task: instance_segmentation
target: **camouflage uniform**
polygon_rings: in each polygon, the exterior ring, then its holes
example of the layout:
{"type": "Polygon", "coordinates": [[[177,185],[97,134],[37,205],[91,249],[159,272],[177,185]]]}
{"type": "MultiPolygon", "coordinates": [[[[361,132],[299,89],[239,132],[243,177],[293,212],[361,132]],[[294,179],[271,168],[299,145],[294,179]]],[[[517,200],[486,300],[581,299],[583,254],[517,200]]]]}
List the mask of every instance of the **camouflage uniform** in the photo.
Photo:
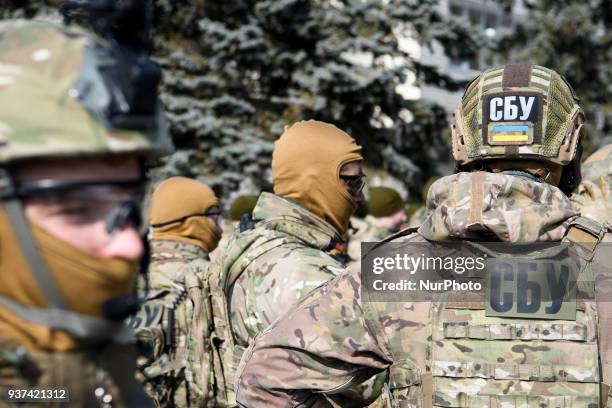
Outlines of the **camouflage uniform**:
{"type": "Polygon", "coordinates": [[[217,261],[221,262],[221,258],[220,260],[219,257],[223,252],[223,248],[225,248],[230,238],[238,227],[237,223],[225,218],[221,218],[219,222],[221,228],[223,232],[221,238],[218,245],[210,254],[210,259],[213,261],[217,261]]]}
{"type": "MultiPolygon", "coordinates": [[[[326,406],[325,395],[347,388],[380,371],[388,374],[386,393],[393,407],[595,407],[602,403],[611,407],[610,386],[612,379],[612,302],[587,300],[575,303],[575,320],[541,320],[527,317],[491,316],[485,313],[484,301],[476,301],[464,292],[449,292],[450,301],[373,301],[369,291],[363,290],[359,264],[314,291],[258,337],[248,349],[239,368],[236,393],[239,405],[248,407],[271,406],[326,406]]],[[[511,63],[505,67],[484,71],[467,89],[452,125],[453,153],[458,164],[474,172],[463,172],[441,179],[433,185],[427,201],[428,220],[416,231],[410,228],[389,239],[394,243],[420,243],[419,249],[406,249],[408,256],[418,257],[441,241],[491,241],[511,243],[572,242],[578,251],[570,257],[591,275],[589,281],[594,295],[609,294],[610,277],[596,273],[609,262],[601,242],[612,243],[610,231],[592,220],[580,217],[567,196],[575,187],[576,175],[558,174],[559,166],[576,169],[578,147],[584,118],[572,89],[557,73],[542,67],[511,63]]],[[[368,256],[390,255],[380,247],[374,248],[368,256]]]]}
{"type": "Polygon", "coordinates": [[[376,242],[381,240],[390,234],[390,230],[384,227],[377,225],[375,218],[368,214],[364,219],[359,219],[354,216],[351,220],[351,226],[357,230],[357,231],[350,236],[348,247],[348,253],[352,260],[359,260],[361,255],[361,242],[376,242]]]}
{"type": "Polygon", "coordinates": [[[222,233],[218,225],[219,201],[212,189],[199,181],[183,177],[171,177],[160,183],[152,194],[149,214],[151,229],[151,262],[147,287],[140,287],[140,293],[148,297],[131,322],[139,341],[142,357],[139,367],[149,392],[160,406],[177,407],[194,407],[215,406],[214,355],[211,345],[211,329],[213,321],[211,313],[209,282],[209,252],[216,248],[222,233]]]}
{"type": "Polygon", "coordinates": [[[205,354],[207,338],[203,325],[207,324],[209,307],[204,303],[208,301],[206,289],[209,260],[208,254],[198,246],[171,240],[152,240],[147,301],[130,321],[129,325],[134,329],[141,348],[145,353],[139,358],[138,365],[141,371],[141,380],[145,385],[149,394],[155,397],[157,403],[161,406],[191,407],[198,406],[207,406],[208,390],[201,389],[211,381],[210,365],[205,354]],[[173,344],[166,343],[171,337],[173,344]]]}
{"type": "Polygon", "coordinates": [[[281,197],[268,193],[262,193],[253,212],[253,217],[257,222],[253,229],[242,232],[236,231],[219,258],[221,262],[212,269],[215,282],[212,286],[224,292],[217,295],[227,299],[227,305],[218,308],[228,310],[233,344],[225,350],[224,354],[232,354],[233,358],[228,359],[225,369],[230,373],[235,369],[242,353],[252,338],[278,317],[289,305],[294,303],[315,287],[339,274],[344,265],[327,253],[331,242],[338,238],[332,227],[299,205],[281,197]]]}
{"type": "Polygon", "coordinates": [[[250,340],[279,316],[287,304],[292,304],[316,287],[339,274],[345,265],[327,253],[331,243],[338,239],[337,234],[329,225],[299,205],[281,197],[268,193],[262,193],[252,214],[257,223],[254,229],[235,234],[231,239],[224,253],[221,278],[228,289],[228,295],[231,325],[238,345],[247,346],[250,340]]]}
{"type": "Polygon", "coordinates": [[[589,217],[594,219],[601,223],[605,222],[612,223],[612,198],[611,194],[612,182],[612,145],[607,145],[592,154],[585,162],[582,167],[583,179],[576,192],[572,195],[571,199],[574,204],[580,211],[582,216],[589,217]]]}
{"type": "Polygon", "coordinates": [[[423,205],[417,209],[412,215],[409,220],[408,225],[408,227],[417,227],[423,224],[427,218],[427,209],[425,205],[423,205]]]}
{"type": "MultiPolygon", "coordinates": [[[[577,319],[588,326],[587,347],[582,348],[564,337],[558,341],[540,342],[537,334],[524,333],[518,337],[503,337],[508,319],[487,317],[481,307],[473,307],[469,310],[451,309],[430,303],[371,302],[362,298],[360,267],[356,265],[312,293],[284,318],[259,336],[244,358],[237,391],[238,403],[248,407],[271,406],[324,406],[324,396],[318,392],[329,392],[345,387],[381,370],[389,370],[389,392],[405,407],[428,406],[427,399],[435,406],[469,407],[473,406],[554,407],[562,401],[573,406],[592,406],[599,398],[599,373],[597,353],[592,350],[597,344],[595,328],[583,314],[577,319]],[[453,323],[459,330],[467,324],[500,333],[501,342],[492,337],[478,337],[476,329],[469,335],[444,335],[453,323]],[[536,369],[566,370],[572,382],[552,382],[542,374],[515,375],[514,371],[536,369]],[[494,378],[486,370],[497,370],[494,378]]],[[[459,206],[454,200],[460,197],[468,198],[473,180],[485,173],[461,173],[443,179],[446,183],[436,185],[428,207],[433,208],[431,219],[416,233],[410,233],[389,242],[426,243],[430,240],[461,239],[490,240],[492,235],[509,242],[558,241],[565,235],[576,213],[567,198],[556,188],[515,176],[487,174],[482,181],[487,205],[481,213],[483,230],[471,230],[469,222],[473,205],[483,206],[464,199],[459,206]]]]}

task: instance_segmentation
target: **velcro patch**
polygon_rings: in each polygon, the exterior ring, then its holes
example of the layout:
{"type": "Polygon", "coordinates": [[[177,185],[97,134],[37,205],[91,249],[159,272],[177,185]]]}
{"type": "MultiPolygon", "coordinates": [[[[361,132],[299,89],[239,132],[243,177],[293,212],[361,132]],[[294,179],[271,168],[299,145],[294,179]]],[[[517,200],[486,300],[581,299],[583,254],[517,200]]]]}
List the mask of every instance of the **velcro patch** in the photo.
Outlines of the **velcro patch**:
{"type": "Polygon", "coordinates": [[[541,131],[542,105],[542,95],[532,92],[517,92],[516,94],[502,93],[487,95],[483,100],[483,142],[489,145],[529,145],[535,143],[539,143],[541,131]]]}
{"type": "Polygon", "coordinates": [[[520,145],[531,144],[533,143],[533,123],[517,122],[502,122],[500,123],[490,123],[488,126],[488,145],[511,145],[516,144],[520,145]]]}
{"type": "Polygon", "coordinates": [[[156,303],[145,303],[140,307],[138,311],[135,315],[131,316],[127,324],[131,329],[138,329],[148,327],[159,324],[162,318],[164,308],[162,304],[156,303]]]}
{"type": "Polygon", "coordinates": [[[509,317],[535,319],[570,320],[576,320],[577,300],[576,302],[577,276],[578,271],[569,263],[556,260],[542,260],[517,258],[489,261],[486,291],[486,316],[509,317]]]}

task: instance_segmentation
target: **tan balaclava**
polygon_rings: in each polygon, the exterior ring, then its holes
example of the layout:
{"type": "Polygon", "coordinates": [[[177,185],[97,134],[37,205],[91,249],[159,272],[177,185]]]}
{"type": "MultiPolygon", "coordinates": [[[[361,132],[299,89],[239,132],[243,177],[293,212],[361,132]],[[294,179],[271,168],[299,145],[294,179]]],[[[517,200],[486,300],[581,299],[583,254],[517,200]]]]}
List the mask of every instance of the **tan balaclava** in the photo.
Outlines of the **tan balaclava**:
{"type": "Polygon", "coordinates": [[[356,209],[357,204],[339,178],[340,167],[349,162],[362,160],[361,148],[349,135],[330,124],[310,120],[299,122],[287,128],[275,144],[272,162],[272,177],[275,194],[285,197],[296,202],[333,226],[341,237],[346,237],[350,217],[356,209]]]}
{"type": "MultiPolygon", "coordinates": [[[[103,317],[102,305],[108,300],[129,295],[137,273],[137,263],[118,259],[104,259],[88,254],[57,238],[34,224],[29,224],[38,249],[53,279],[71,311],[99,318],[103,317]]],[[[0,294],[22,305],[43,308],[47,306],[47,302],[31,270],[30,266],[12,229],[9,217],[0,205],[0,279],[3,283],[0,287],[0,294]]],[[[27,322],[14,315],[7,310],[0,308],[0,331],[4,340],[23,345],[29,349],[39,349],[51,351],[66,351],[78,348],[80,344],[66,333],[46,326],[27,322]]]]}
{"type": "Polygon", "coordinates": [[[217,224],[204,215],[212,206],[218,206],[219,202],[212,189],[205,185],[195,180],[183,177],[172,177],[161,183],[156,189],[151,199],[150,223],[152,227],[152,238],[158,240],[173,240],[195,245],[209,252],[216,248],[221,236],[221,231],[217,224]]]}

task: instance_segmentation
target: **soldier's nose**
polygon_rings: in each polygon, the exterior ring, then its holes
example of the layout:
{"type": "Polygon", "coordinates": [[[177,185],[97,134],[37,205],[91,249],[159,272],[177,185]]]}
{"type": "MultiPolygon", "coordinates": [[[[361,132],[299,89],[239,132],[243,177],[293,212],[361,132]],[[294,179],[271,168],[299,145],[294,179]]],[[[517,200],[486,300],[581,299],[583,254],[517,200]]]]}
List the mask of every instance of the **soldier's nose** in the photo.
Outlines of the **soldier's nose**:
{"type": "Polygon", "coordinates": [[[354,198],[355,201],[358,205],[364,202],[365,201],[365,197],[362,191],[360,191],[354,198]]]}
{"type": "Polygon", "coordinates": [[[110,241],[103,250],[102,257],[110,259],[121,259],[133,262],[139,261],[144,253],[144,247],[137,230],[131,227],[128,227],[113,233],[110,241]]]}

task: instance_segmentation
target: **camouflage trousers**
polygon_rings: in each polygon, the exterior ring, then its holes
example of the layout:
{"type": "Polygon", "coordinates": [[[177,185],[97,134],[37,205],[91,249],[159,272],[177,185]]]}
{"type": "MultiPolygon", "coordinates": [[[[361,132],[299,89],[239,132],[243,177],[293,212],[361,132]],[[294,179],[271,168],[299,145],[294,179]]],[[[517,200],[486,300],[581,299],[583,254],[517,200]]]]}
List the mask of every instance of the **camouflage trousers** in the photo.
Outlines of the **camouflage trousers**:
{"type": "MultiPolygon", "coordinates": [[[[132,346],[114,344],[85,351],[71,352],[58,352],[26,351],[16,346],[0,343],[0,389],[29,387],[40,389],[67,389],[69,402],[54,402],[28,403],[28,407],[42,407],[46,408],[57,407],[129,407],[148,408],[153,407],[153,403],[135,379],[135,352],[132,346]]],[[[0,407],[21,406],[5,400],[0,400],[0,407]]]]}

